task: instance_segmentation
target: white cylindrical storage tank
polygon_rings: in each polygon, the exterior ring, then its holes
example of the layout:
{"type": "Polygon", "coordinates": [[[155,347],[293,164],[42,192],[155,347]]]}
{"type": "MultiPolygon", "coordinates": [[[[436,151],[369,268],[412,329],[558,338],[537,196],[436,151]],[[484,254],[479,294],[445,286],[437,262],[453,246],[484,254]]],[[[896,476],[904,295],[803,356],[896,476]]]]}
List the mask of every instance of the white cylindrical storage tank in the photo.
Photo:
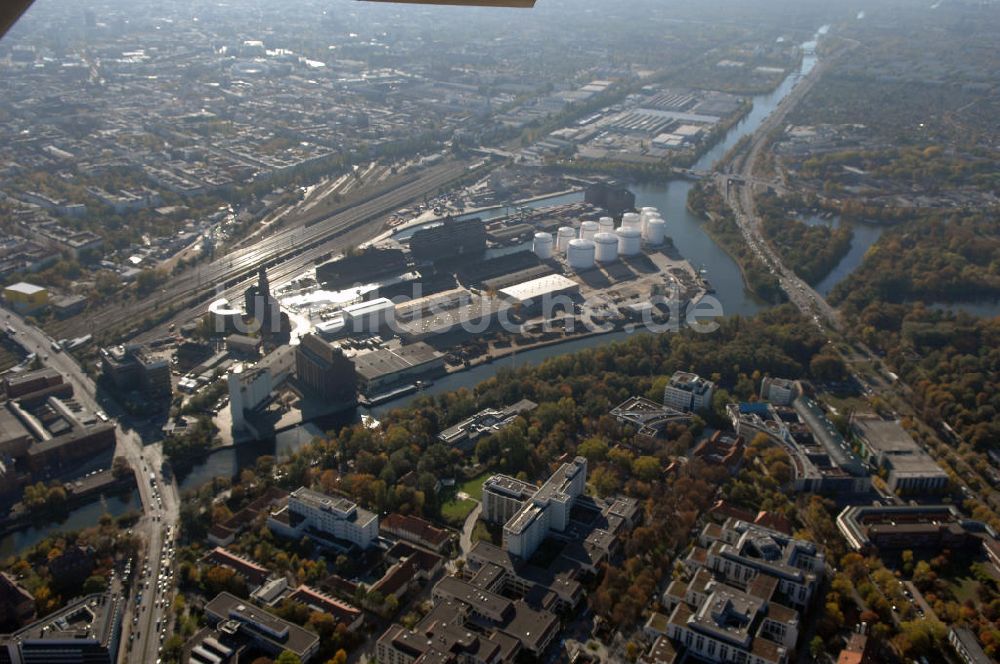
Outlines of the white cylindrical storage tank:
{"type": "Polygon", "coordinates": [[[558,228],[556,239],[556,243],[555,247],[557,252],[562,253],[566,251],[569,245],[569,241],[576,238],[576,231],[573,227],[563,226],[558,228]]]}
{"type": "Polygon", "coordinates": [[[553,247],[554,241],[552,235],[546,232],[539,232],[534,235],[533,246],[533,251],[540,259],[545,260],[551,259],[553,254],[553,247]]]}
{"type": "Polygon", "coordinates": [[[647,231],[648,225],[652,220],[657,219],[663,220],[663,217],[659,213],[655,213],[648,216],[642,216],[641,230],[644,237],[647,231]]]}
{"type": "Polygon", "coordinates": [[[585,221],[581,223],[580,230],[580,239],[587,240],[592,240],[596,234],[601,230],[598,222],[592,221],[585,221]]]}
{"type": "Polygon", "coordinates": [[[595,243],[589,239],[574,239],[569,242],[567,253],[568,264],[570,268],[579,271],[590,269],[594,267],[596,248],[595,243]]]}
{"type": "Polygon", "coordinates": [[[655,217],[648,220],[643,236],[646,242],[652,245],[659,245],[663,243],[666,233],[666,223],[664,219],[660,217],[655,217]]]}
{"type": "Polygon", "coordinates": [[[605,263],[617,260],[618,254],[618,237],[614,233],[602,232],[596,235],[594,239],[595,249],[595,259],[599,262],[605,263]]]}
{"type": "Polygon", "coordinates": [[[618,253],[622,256],[632,256],[641,253],[641,233],[638,228],[622,226],[616,232],[618,239],[618,253]]]}
{"type": "Polygon", "coordinates": [[[639,214],[635,213],[625,213],[622,218],[622,227],[629,228],[640,229],[641,225],[641,218],[639,214]]]}
{"type": "Polygon", "coordinates": [[[599,232],[604,233],[613,233],[615,228],[613,218],[609,217],[601,217],[599,221],[599,232]]]}
{"type": "Polygon", "coordinates": [[[661,216],[656,207],[643,207],[640,214],[641,222],[641,229],[644,234],[649,220],[661,216]]]}

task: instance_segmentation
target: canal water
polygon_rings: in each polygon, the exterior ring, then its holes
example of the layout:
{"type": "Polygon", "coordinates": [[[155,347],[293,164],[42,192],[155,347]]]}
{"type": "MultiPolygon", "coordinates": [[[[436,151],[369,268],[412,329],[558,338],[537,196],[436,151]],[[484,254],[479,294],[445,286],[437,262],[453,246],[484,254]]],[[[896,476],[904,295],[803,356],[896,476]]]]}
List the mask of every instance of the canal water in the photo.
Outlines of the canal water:
{"type": "Polygon", "coordinates": [[[1000,300],[983,300],[979,301],[944,303],[933,303],[926,306],[932,309],[954,313],[963,312],[972,316],[983,318],[992,318],[1000,316],[1000,300]]]}
{"type": "MultiPolygon", "coordinates": [[[[850,249],[833,269],[815,286],[815,290],[825,297],[830,294],[833,288],[860,266],[867,252],[881,236],[885,230],[885,226],[860,222],[852,224],[852,237],[850,249]]],[[[824,225],[834,229],[839,228],[842,222],[839,216],[832,217],[828,219],[816,216],[799,220],[809,226],[817,226],[824,225]]]]}
{"type": "MultiPolygon", "coordinates": [[[[815,290],[824,296],[828,296],[835,286],[844,280],[860,266],[867,252],[878,240],[887,229],[884,225],[860,222],[853,222],[852,227],[853,234],[850,250],[824,279],[816,285],[815,290]]],[[[950,303],[938,302],[925,304],[930,309],[954,313],[963,312],[975,317],[990,318],[1000,316],[1000,299],[984,299],[950,303]]],[[[799,220],[810,226],[826,225],[832,228],[839,228],[842,222],[839,216],[828,218],[813,216],[799,220]]]]}
{"type": "Polygon", "coordinates": [[[137,489],[123,496],[117,495],[102,497],[98,500],[83,505],[69,512],[63,520],[50,522],[18,530],[10,533],[0,539],[0,559],[19,554],[25,550],[34,546],[47,537],[59,533],[80,530],[97,525],[101,517],[106,514],[116,517],[130,511],[141,511],[141,504],[137,489]]]}
{"type": "MultiPolygon", "coordinates": [[[[668,233],[681,255],[699,269],[703,269],[716,292],[714,296],[720,301],[724,315],[752,315],[764,308],[746,289],[737,264],[706,234],[700,221],[687,210],[687,195],[693,185],[690,181],[678,179],[659,184],[640,184],[629,187],[636,195],[636,207],[657,206],[667,221],[668,233]]],[[[629,332],[619,331],[529,351],[439,379],[422,392],[405,396],[364,412],[377,418],[394,408],[404,407],[420,395],[435,395],[465,387],[470,388],[494,375],[500,368],[536,364],[548,358],[627,338],[629,332]]],[[[258,454],[287,454],[313,438],[324,427],[315,427],[310,431],[294,435],[290,432],[278,436],[276,441],[270,441],[234,450],[220,451],[188,471],[177,471],[182,491],[197,487],[216,476],[234,476],[258,454]]],[[[771,93],[753,97],[753,109],[694,165],[694,170],[708,170],[742,138],[754,132],[783,99],[816,64],[815,42],[808,42],[802,46],[805,52],[799,69],[791,74],[771,93]]],[[[523,206],[534,208],[583,201],[582,191],[530,202],[523,206]]],[[[487,219],[506,214],[505,207],[472,215],[487,219]]],[[[410,236],[415,229],[402,232],[410,236]]]]}

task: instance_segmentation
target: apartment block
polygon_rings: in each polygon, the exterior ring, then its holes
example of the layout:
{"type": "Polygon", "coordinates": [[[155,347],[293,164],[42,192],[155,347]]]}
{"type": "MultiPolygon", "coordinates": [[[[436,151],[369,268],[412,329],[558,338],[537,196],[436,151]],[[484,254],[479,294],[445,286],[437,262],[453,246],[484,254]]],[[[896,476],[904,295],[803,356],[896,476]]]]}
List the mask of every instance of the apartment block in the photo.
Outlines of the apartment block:
{"type": "Polygon", "coordinates": [[[689,569],[706,568],[727,582],[741,588],[746,588],[762,573],[778,580],[777,590],[788,604],[799,607],[808,605],[824,574],[824,556],[813,543],[796,539],[778,531],[736,519],[728,519],[722,526],[712,523],[705,525],[699,539],[699,545],[694,548],[685,561],[689,569]]]}

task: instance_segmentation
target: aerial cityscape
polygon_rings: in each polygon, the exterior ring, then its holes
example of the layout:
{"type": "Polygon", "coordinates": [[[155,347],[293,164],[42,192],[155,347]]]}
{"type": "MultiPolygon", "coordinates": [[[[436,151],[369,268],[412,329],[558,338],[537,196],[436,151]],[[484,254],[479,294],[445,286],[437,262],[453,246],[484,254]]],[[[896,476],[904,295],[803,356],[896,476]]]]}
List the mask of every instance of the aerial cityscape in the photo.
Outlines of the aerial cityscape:
{"type": "Polygon", "coordinates": [[[0,635],[0,664],[478,664],[571,662],[665,664],[983,664],[1000,660],[1000,3],[995,0],[629,0],[174,0],[15,0],[0,12],[0,635]]]}

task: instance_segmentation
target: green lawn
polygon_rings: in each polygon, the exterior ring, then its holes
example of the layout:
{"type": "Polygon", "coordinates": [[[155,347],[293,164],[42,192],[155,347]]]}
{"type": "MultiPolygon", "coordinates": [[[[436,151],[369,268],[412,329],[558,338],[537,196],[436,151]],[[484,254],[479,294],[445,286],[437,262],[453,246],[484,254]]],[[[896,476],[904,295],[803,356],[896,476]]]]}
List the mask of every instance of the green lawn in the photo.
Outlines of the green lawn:
{"type": "Polygon", "coordinates": [[[464,492],[471,498],[477,501],[482,501],[482,489],[484,482],[493,474],[488,472],[480,475],[465,482],[458,487],[458,492],[464,492]]]}
{"type": "Polygon", "coordinates": [[[468,515],[476,506],[476,501],[465,499],[454,499],[443,504],[441,508],[441,512],[442,516],[449,525],[460,528],[468,515]]]}

